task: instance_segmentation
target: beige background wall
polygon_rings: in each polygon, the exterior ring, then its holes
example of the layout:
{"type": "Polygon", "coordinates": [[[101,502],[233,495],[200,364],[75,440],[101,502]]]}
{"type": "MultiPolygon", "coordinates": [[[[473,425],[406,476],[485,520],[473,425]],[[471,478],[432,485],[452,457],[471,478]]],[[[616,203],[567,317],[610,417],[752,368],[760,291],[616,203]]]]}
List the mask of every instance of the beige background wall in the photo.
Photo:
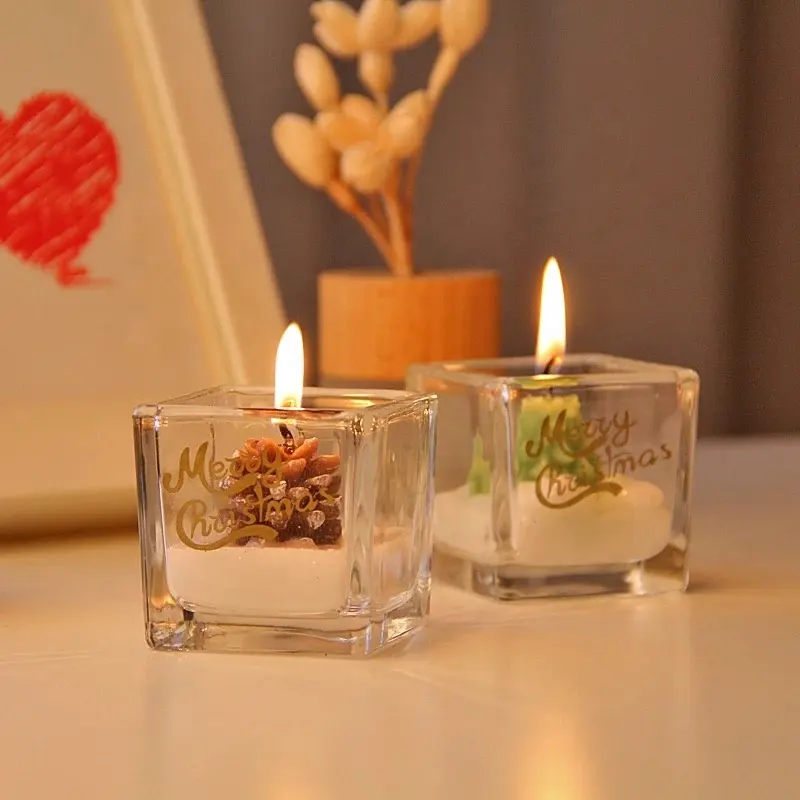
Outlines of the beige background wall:
{"type": "MultiPolygon", "coordinates": [[[[796,305],[800,294],[800,183],[798,143],[800,94],[800,4],[792,0],[686,0],[658,3],[606,0],[601,3],[495,0],[493,26],[480,48],[469,58],[446,96],[427,151],[419,198],[417,259],[423,267],[491,266],[504,273],[504,351],[514,355],[532,350],[531,306],[535,279],[548,254],[558,255],[567,282],[571,349],[603,351],[693,366],[703,377],[701,428],[706,433],[800,430],[800,317],[796,305]]],[[[316,272],[332,266],[375,264],[376,258],[357,226],[329,207],[326,199],[303,186],[278,161],[268,136],[271,124],[283,110],[307,111],[291,76],[292,53],[298,42],[310,40],[309,3],[280,0],[204,0],[204,9],[290,316],[299,319],[313,341],[316,272]]],[[[417,51],[401,61],[399,91],[422,84],[433,47],[417,51]]],[[[349,64],[345,71],[351,89],[358,89],[349,64]]]]}

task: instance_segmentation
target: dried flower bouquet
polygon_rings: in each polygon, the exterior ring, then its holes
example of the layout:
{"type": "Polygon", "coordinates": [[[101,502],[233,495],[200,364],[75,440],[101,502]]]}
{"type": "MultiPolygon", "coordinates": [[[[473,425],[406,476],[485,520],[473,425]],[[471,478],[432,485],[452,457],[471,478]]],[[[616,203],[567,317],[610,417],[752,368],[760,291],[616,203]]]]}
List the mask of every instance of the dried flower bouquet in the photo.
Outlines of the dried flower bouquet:
{"type": "Polygon", "coordinates": [[[322,47],[302,43],[295,53],[294,74],[303,94],[316,112],[313,120],[297,114],[285,113],[275,122],[272,132],[276,149],[287,166],[304,182],[327,193],[334,203],[358,221],[395,275],[406,276],[413,274],[412,231],[414,192],[423,146],[442,93],[452,79],[462,58],[482,38],[489,21],[490,0],[410,0],[401,6],[398,0],[363,0],[358,12],[339,0],[322,0],[311,4],[314,35],[322,47]],[[410,93],[390,107],[389,93],[394,79],[394,52],[412,48],[438,31],[441,46],[425,88],[410,93]],[[358,75],[369,95],[343,94],[329,54],[340,59],[358,59],[358,75]]]}

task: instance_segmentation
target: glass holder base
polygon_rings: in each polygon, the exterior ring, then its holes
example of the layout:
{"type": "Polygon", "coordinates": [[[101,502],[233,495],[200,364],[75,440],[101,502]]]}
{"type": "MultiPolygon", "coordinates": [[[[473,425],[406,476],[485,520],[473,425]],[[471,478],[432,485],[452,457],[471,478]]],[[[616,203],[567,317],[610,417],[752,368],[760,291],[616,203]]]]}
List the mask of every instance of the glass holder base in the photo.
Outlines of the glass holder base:
{"type": "Polygon", "coordinates": [[[146,631],[147,642],[154,650],[278,654],[294,653],[369,657],[404,644],[421,629],[429,608],[428,592],[417,592],[402,604],[375,617],[343,615],[326,619],[317,618],[304,620],[296,617],[290,619],[242,620],[231,621],[213,615],[185,610],[183,622],[149,622],[146,631]]]}
{"type": "Polygon", "coordinates": [[[635,563],[573,567],[537,567],[520,564],[488,564],[477,562],[465,557],[435,549],[433,560],[433,575],[435,580],[497,600],[504,601],[554,597],[574,597],[604,595],[627,595],[638,596],[685,590],[688,577],[685,573],[678,572],[671,566],[663,571],[659,570],[657,559],[673,563],[678,556],[682,561],[683,553],[661,554],[653,559],[635,563]]]}

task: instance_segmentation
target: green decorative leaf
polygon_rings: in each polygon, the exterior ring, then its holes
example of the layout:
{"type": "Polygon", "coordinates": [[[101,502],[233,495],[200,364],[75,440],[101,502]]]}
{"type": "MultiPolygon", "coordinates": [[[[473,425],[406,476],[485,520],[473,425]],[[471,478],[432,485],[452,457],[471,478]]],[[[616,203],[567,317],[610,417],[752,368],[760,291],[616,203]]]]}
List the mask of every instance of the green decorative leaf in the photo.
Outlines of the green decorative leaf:
{"type": "MultiPolygon", "coordinates": [[[[516,476],[519,481],[535,481],[546,467],[555,468],[558,475],[575,478],[580,485],[590,485],[602,479],[600,458],[596,453],[576,458],[570,452],[582,450],[588,442],[584,433],[584,424],[579,396],[571,394],[562,396],[541,396],[524,398],[517,422],[517,434],[515,450],[516,476]],[[565,412],[565,429],[568,434],[567,451],[555,441],[541,441],[546,419],[552,431],[561,412],[565,412]],[[537,454],[533,456],[528,455],[529,442],[537,454]]],[[[469,495],[488,494],[491,490],[491,465],[484,455],[484,448],[480,433],[474,436],[472,460],[467,482],[469,495]]]]}
{"type": "Polygon", "coordinates": [[[554,441],[542,441],[542,433],[547,419],[552,430],[559,415],[565,411],[565,428],[569,433],[569,451],[580,451],[586,442],[583,432],[583,420],[579,397],[573,394],[564,396],[548,397],[531,397],[523,399],[517,425],[516,470],[518,481],[535,481],[545,467],[555,467],[560,475],[575,477],[579,483],[589,485],[601,478],[599,457],[593,453],[587,457],[574,458],[554,441]],[[535,457],[528,455],[529,442],[537,453],[535,457]]]}

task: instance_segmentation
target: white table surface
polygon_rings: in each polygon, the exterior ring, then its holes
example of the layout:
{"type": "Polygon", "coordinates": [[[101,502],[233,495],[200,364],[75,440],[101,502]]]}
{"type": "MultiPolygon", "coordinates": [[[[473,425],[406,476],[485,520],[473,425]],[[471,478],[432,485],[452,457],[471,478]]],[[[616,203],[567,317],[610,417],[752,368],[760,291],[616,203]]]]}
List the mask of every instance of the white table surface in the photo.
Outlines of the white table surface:
{"type": "Polygon", "coordinates": [[[500,604],[436,586],[429,630],[406,652],[369,661],[298,657],[152,653],[143,641],[137,541],[132,537],[0,548],[0,798],[198,799],[451,798],[582,800],[641,798],[800,798],[800,440],[703,444],[696,483],[692,590],[686,595],[636,599],[586,599],[500,604]]]}

